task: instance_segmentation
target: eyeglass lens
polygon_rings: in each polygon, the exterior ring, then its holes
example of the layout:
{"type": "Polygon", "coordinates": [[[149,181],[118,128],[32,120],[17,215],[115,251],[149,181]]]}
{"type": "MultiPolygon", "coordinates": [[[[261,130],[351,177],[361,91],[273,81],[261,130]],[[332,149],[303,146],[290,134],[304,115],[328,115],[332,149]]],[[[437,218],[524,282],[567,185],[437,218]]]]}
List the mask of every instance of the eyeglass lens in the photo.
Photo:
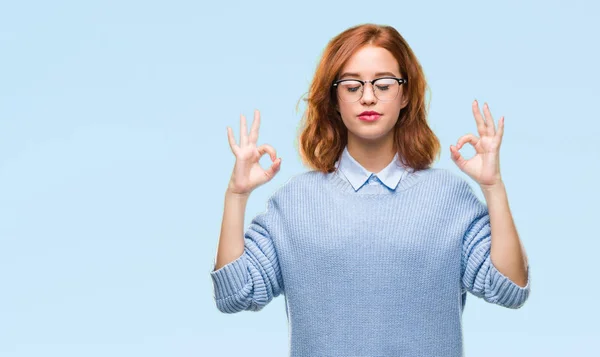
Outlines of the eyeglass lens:
{"type": "MultiPolygon", "coordinates": [[[[399,87],[400,86],[397,80],[389,78],[382,78],[376,80],[373,85],[374,94],[379,100],[388,101],[395,99],[398,93],[399,87]]],[[[338,94],[343,101],[350,102],[354,102],[360,99],[364,90],[364,86],[361,82],[353,80],[349,80],[338,83],[338,94]]]]}

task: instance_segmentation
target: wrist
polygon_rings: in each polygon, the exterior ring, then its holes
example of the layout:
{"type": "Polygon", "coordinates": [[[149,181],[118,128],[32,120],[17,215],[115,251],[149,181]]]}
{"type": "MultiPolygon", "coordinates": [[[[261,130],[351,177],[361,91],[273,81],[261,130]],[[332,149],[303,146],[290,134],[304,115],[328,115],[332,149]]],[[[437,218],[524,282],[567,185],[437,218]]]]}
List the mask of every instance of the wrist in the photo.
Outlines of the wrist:
{"type": "Polygon", "coordinates": [[[224,194],[228,197],[231,197],[237,199],[248,199],[250,192],[244,193],[236,192],[229,187],[226,190],[226,194],[224,194]]]}
{"type": "Polygon", "coordinates": [[[480,185],[481,190],[485,193],[491,193],[499,191],[505,190],[504,182],[500,180],[492,184],[485,184],[480,185]]]}

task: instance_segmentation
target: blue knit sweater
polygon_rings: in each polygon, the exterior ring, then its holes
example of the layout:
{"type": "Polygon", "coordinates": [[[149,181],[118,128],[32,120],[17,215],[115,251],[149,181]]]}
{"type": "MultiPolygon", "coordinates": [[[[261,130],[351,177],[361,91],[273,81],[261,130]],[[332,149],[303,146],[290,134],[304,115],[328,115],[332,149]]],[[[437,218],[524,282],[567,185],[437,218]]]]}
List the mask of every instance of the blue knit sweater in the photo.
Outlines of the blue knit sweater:
{"type": "Polygon", "coordinates": [[[216,307],[223,312],[258,311],[280,294],[284,294],[290,339],[290,357],[343,356],[463,356],[462,314],[468,292],[488,302],[509,308],[520,308],[528,298],[530,286],[520,287],[497,270],[490,260],[491,232],[487,206],[479,200],[465,180],[445,169],[431,168],[419,171],[407,171],[393,190],[383,185],[366,185],[357,191],[339,170],[328,174],[310,171],[292,177],[269,198],[266,210],[255,217],[245,233],[245,252],[237,259],[211,273],[216,307]]]}

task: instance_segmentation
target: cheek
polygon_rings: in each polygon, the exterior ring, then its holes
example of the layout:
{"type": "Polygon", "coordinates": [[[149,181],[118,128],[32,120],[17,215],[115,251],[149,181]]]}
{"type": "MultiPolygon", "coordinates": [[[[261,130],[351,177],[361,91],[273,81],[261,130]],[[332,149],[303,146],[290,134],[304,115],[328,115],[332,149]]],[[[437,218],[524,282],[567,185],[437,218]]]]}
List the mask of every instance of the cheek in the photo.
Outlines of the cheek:
{"type": "Polygon", "coordinates": [[[352,107],[346,103],[342,103],[338,105],[338,110],[342,113],[347,113],[351,111],[352,109],[352,107]]]}
{"type": "Polygon", "coordinates": [[[391,117],[398,117],[401,110],[401,103],[397,102],[399,103],[394,102],[396,103],[390,103],[390,104],[386,109],[386,113],[391,117]]]}
{"type": "Polygon", "coordinates": [[[353,108],[349,108],[346,106],[342,105],[338,109],[342,118],[347,119],[351,118],[354,114],[353,115],[354,111],[351,109],[353,108]]]}

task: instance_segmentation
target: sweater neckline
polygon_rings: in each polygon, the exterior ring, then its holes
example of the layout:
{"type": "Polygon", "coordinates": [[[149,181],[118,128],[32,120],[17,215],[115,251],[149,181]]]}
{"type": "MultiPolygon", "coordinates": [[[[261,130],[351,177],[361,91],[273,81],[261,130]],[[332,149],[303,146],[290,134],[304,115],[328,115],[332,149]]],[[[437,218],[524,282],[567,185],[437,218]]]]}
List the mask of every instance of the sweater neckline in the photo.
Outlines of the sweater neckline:
{"type": "Polygon", "coordinates": [[[385,187],[380,187],[384,189],[371,190],[367,187],[364,187],[357,191],[355,190],[345,177],[341,176],[341,173],[336,171],[326,174],[326,181],[336,190],[345,194],[353,195],[372,196],[384,196],[393,195],[399,192],[404,191],[412,187],[419,182],[433,170],[431,167],[423,170],[409,170],[399,182],[395,190],[390,190],[385,187]]]}

